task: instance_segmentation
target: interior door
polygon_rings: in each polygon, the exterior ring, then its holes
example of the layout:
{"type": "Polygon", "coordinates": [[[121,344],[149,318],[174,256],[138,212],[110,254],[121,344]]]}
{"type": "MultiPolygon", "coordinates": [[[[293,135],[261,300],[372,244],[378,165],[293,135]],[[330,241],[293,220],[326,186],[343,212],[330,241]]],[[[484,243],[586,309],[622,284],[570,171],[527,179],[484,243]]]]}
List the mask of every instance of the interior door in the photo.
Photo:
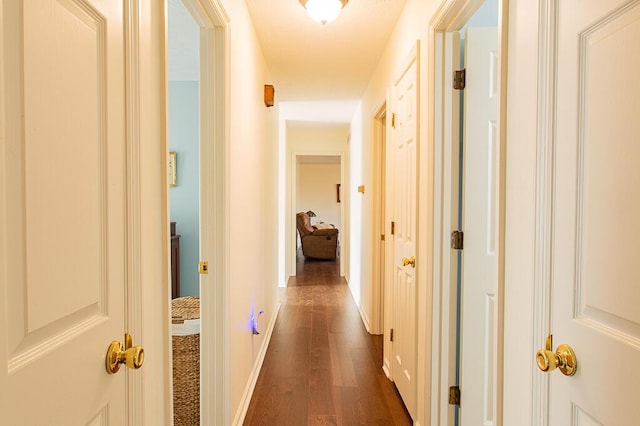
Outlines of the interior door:
{"type": "Polygon", "coordinates": [[[497,29],[488,27],[469,27],[465,35],[465,59],[466,81],[464,92],[464,121],[462,213],[464,236],[464,249],[462,253],[461,319],[460,386],[463,395],[460,407],[460,425],[492,425],[495,418],[493,397],[495,388],[494,366],[496,361],[496,342],[494,336],[496,311],[497,261],[496,256],[497,216],[496,212],[497,170],[497,129],[498,107],[497,86],[498,52],[497,29]]]}
{"type": "Polygon", "coordinates": [[[558,370],[550,372],[549,425],[629,425],[639,423],[640,407],[636,399],[640,392],[640,270],[638,243],[640,239],[640,119],[640,80],[629,77],[628,71],[640,66],[640,1],[612,0],[589,1],[567,0],[558,3],[557,68],[555,163],[552,252],[552,304],[551,327],[553,351],[562,343],[571,345],[577,358],[577,373],[573,376],[565,376],[558,370]]]}
{"type": "Polygon", "coordinates": [[[7,0],[1,3],[0,86],[0,252],[0,378],[2,423],[16,425],[73,424],[126,425],[125,407],[126,403],[125,373],[107,375],[105,364],[106,349],[113,339],[122,342],[125,329],[125,262],[127,254],[125,158],[124,2],[109,0],[47,0],[29,1],[7,0]]]}
{"type": "Polygon", "coordinates": [[[391,198],[393,209],[392,219],[395,223],[392,233],[393,243],[393,329],[392,358],[393,378],[411,416],[415,419],[416,409],[416,349],[417,345],[416,322],[417,314],[416,310],[417,298],[415,269],[417,202],[416,197],[417,176],[416,171],[418,131],[418,70],[417,49],[413,50],[393,84],[392,93],[395,118],[392,118],[391,150],[393,154],[393,192],[387,195],[391,198]]]}

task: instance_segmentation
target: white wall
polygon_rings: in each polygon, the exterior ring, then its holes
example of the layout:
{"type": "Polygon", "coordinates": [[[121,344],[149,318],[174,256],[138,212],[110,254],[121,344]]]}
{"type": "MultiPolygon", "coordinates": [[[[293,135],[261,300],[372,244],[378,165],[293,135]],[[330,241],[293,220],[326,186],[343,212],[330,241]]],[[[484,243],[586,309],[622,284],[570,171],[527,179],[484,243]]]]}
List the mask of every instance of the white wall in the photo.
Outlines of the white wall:
{"type": "Polygon", "coordinates": [[[311,219],[312,224],[323,222],[329,224],[333,224],[338,230],[342,230],[341,225],[340,208],[341,204],[337,200],[337,190],[336,185],[341,183],[341,164],[305,163],[299,162],[297,166],[296,207],[297,212],[312,210],[317,216],[311,219]]]}
{"type": "Polygon", "coordinates": [[[244,0],[220,0],[229,18],[229,42],[230,58],[228,95],[230,100],[227,183],[228,193],[228,218],[229,248],[228,257],[229,279],[229,318],[228,341],[229,369],[228,373],[230,414],[234,422],[238,421],[250,397],[248,387],[254,378],[256,363],[266,335],[265,330],[276,314],[277,302],[277,239],[278,229],[277,192],[278,182],[277,107],[266,108],[263,101],[263,86],[272,82],[244,0]],[[258,321],[261,335],[252,335],[250,316],[264,310],[258,321]],[[260,211],[260,220],[256,220],[255,211],[260,211]]]}
{"type": "MultiPolygon", "coordinates": [[[[370,223],[370,209],[365,215],[363,208],[366,192],[366,186],[373,187],[365,184],[365,194],[358,192],[358,186],[362,185],[367,183],[363,173],[365,159],[363,155],[364,151],[362,134],[363,124],[362,105],[359,105],[350,124],[349,165],[350,181],[347,191],[349,195],[350,241],[349,254],[350,252],[348,282],[352,294],[356,303],[359,308],[364,321],[368,328],[369,312],[363,308],[362,297],[363,292],[362,283],[363,257],[368,246],[363,245],[363,233],[364,225],[362,221],[366,220],[370,223]]],[[[364,293],[370,293],[370,288],[365,288],[364,293]]]]}

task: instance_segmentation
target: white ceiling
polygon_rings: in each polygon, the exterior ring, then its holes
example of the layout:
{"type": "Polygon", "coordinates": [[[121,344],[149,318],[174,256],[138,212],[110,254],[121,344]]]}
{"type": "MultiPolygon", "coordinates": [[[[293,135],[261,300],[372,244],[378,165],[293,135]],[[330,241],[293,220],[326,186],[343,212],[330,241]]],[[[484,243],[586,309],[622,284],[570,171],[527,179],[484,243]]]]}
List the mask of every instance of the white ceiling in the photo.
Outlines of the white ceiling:
{"type": "Polygon", "coordinates": [[[336,20],[323,26],[310,18],[298,0],[246,0],[265,58],[272,75],[278,101],[307,101],[360,99],[403,7],[406,0],[350,0],[336,20]]]}
{"type": "MultiPolygon", "coordinates": [[[[280,103],[280,118],[288,121],[350,122],[381,54],[406,0],[350,0],[336,20],[323,26],[310,18],[298,0],[246,0],[272,79],[264,84],[274,84],[276,91],[276,101],[280,103]]],[[[168,0],[168,74],[169,80],[199,80],[198,27],[181,0],[168,0]]]]}

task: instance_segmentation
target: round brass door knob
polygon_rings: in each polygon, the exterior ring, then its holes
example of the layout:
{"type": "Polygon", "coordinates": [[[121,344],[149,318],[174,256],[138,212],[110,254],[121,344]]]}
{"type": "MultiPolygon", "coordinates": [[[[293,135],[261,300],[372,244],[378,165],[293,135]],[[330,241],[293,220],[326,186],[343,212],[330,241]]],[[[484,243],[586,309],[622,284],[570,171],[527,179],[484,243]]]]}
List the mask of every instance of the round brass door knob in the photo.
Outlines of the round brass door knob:
{"type": "Polygon", "coordinates": [[[411,265],[414,269],[415,267],[415,263],[416,261],[415,256],[410,257],[412,258],[406,258],[406,257],[402,259],[403,263],[403,266],[406,266],[411,265]]]}
{"type": "Polygon", "coordinates": [[[106,369],[109,374],[114,374],[118,372],[122,364],[132,369],[139,369],[142,365],[144,361],[144,349],[139,346],[131,346],[131,337],[127,334],[125,338],[126,344],[124,345],[117,341],[112,341],[108,349],[106,357],[106,369]]]}
{"type": "Polygon", "coordinates": [[[570,376],[574,375],[577,369],[577,360],[573,350],[568,344],[560,344],[555,352],[545,349],[538,350],[536,354],[536,361],[540,370],[544,372],[550,372],[557,368],[566,376],[570,376]]]}

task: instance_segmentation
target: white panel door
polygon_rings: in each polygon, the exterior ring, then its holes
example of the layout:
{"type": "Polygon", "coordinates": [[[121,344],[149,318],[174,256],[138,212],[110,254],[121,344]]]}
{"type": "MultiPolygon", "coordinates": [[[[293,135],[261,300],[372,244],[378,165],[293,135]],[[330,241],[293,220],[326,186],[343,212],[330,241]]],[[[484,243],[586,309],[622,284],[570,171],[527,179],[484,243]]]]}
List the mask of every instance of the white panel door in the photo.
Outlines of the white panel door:
{"type": "Polygon", "coordinates": [[[595,1],[566,0],[558,3],[558,34],[555,163],[552,253],[552,301],[551,329],[554,349],[563,342],[572,346],[577,357],[577,374],[567,378],[558,370],[550,373],[549,425],[637,425],[640,418],[640,272],[638,241],[640,237],[640,81],[634,74],[640,65],[640,1],[601,0],[595,1]]]}
{"type": "Polygon", "coordinates": [[[466,83],[464,91],[463,195],[462,199],[464,240],[461,298],[460,384],[462,395],[460,409],[461,425],[493,425],[495,417],[493,396],[495,387],[494,368],[496,357],[494,331],[496,311],[497,261],[496,256],[497,126],[498,108],[497,85],[498,45],[496,28],[471,28],[466,29],[465,42],[465,57],[466,83]]]}
{"type": "Polygon", "coordinates": [[[125,373],[108,375],[105,368],[106,349],[112,340],[122,341],[124,332],[126,235],[124,28],[123,2],[112,0],[4,0],[0,7],[0,168],[0,378],[2,423],[10,425],[125,425],[125,373]]]}
{"type": "Polygon", "coordinates": [[[416,258],[417,180],[418,96],[418,72],[417,49],[413,50],[393,84],[392,95],[395,119],[392,118],[391,149],[393,160],[393,178],[392,193],[387,195],[391,200],[393,208],[392,219],[395,223],[393,235],[393,322],[394,336],[392,346],[392,358],[393,378],[411,416],[415,419],[416,409],[416,352],[417,342],[416,325],[417,313],[416,309],[417,301],[415,266],[407,264],[402,260],[416,258]]]}

